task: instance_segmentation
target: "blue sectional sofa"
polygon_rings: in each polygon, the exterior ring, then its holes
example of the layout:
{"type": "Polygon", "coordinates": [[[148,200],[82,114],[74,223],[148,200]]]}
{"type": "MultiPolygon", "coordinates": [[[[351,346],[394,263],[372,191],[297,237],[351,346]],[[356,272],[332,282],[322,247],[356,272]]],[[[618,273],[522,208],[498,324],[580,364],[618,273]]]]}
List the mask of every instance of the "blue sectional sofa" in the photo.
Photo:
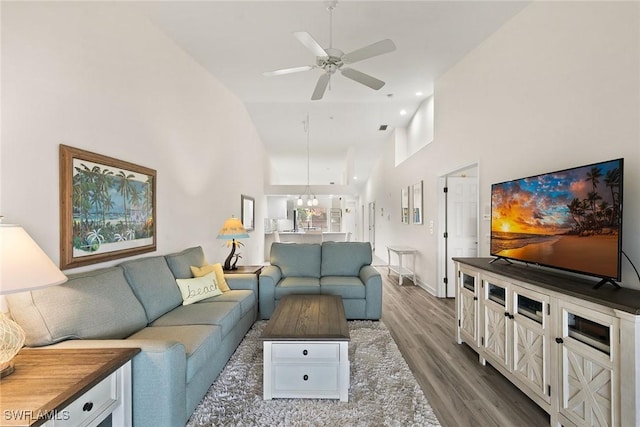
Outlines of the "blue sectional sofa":
{"type": "Polygon", "coordinates": [[[220,295],[188,305],[182,305],[183,301],[176,279],[192,278],[191,266],[202,267],[205,262],[202,247],[194,247],[181,252],[165,256],[146,257],[125,262],[117,266],[71,275],[65,284],[41,290],[6,296],[12,317],[24,328],[27,337],[26,345],[35,347],[50,346],[61,348],[99,348],[136,347],[142,350],[132,361],[133,424],[138,427],[157,426],[173,427],[184,425],[195,408],[257,318],[257,279],[255,275],[228,275],[226,280],[231,290],[220,295]]]}
{"type": "Polygon", "coordinates": [[[347,319],[380,319],[382,307],[382,279],[377,270],[371,266],[372,258],[372,250],[369,242],[324,242],[320,244],[275,243],[271,245],[270,264],[261,271],[259,282],[259,299],[260,315],[262,319],[269,319],[282,296],[292,294],[323,294],[338,295],[342,297],[347,319]]]}

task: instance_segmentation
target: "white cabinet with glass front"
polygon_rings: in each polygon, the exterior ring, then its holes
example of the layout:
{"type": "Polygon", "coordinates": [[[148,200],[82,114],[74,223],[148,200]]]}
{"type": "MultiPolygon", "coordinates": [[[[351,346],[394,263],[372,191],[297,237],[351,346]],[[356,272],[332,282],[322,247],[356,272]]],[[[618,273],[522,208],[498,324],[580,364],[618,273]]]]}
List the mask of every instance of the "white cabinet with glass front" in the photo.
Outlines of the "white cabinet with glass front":
{"type": "Polygon", "coordinates": [[[511,375],[520,382],[521,388],[526,387],[525,392],[535,400],[541,399],[540,404],[549,404],[549,345],[548,340],[549,320],[549,296],[517,286],[496,277],[482,276],[482,288],[483,332],[481,337],[482,351],[480,355],[482,363],[486,359],[503,373],[511,375]]]}
{"type": "Polygon", "coordinates": [[[460,345],[463,341],[476,350],[479,346],[478,331],[479,301],[478,297],[479,293],[479,284],[478,273],[460,266],[458,277],[459,286],[456,286],[456,316],[458,324],[457,331],[457,341],[460,345]]]}
{"type": "Polygon", "coordinates": [[[589,425],[614,426],[640,425],[640,356],[636,351],[640,346],[640,292],[625,288],[617,290],[610,289],[594,290],[587,281],[521,265],[489,264],[490,258],[456,258],[456,338],[458,343],[466,343],[477,352],[482,365],[488,362],[550,414],[551,426],[589,425]]]}

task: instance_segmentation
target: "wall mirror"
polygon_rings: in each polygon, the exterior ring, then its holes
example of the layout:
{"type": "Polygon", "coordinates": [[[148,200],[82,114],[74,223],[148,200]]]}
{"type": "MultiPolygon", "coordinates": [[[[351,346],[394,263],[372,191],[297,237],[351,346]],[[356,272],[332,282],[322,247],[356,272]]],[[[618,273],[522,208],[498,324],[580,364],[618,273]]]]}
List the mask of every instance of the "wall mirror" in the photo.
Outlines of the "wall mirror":
{"type": "Polygon", "coordinates": [[[248,231],[253,231],[255,227],[254,219],[255,217],[255,202],[254,198],[249,196],[241,195],[241,218],[244,228],[248,231]]]}
{"type": "Polygon", "coordinates": [[[412,186],[412,201],[413,211],[412,220],[414,224],[423,224],[423,181],[420,181],[412,186]]]}
{"type": "Polygon", "coordinates": [[[401,211],[402,223],[408,224],[409,222],[409,189],[410,188],[406,187],[401,190],[401,211]]]}

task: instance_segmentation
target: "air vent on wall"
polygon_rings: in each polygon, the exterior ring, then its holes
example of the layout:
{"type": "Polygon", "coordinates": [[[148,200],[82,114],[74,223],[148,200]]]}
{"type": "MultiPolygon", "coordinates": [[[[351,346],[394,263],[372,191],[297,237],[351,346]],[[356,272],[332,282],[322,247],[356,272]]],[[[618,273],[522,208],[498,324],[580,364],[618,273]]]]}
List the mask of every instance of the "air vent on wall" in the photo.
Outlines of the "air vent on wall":
{"type": "Polygon", "coordinates": [[[389,125],[380,125],[379,130],[379,131],[383,131],[387,130],[388,126],[389,125]]]}

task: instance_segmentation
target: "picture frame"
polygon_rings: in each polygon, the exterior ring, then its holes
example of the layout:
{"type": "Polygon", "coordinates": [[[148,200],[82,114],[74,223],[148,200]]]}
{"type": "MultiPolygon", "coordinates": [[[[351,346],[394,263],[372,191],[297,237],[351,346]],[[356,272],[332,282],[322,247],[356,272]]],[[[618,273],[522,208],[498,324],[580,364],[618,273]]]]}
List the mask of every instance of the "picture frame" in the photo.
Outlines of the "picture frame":
{"type": "Polygon", "coordinates": [[[131,256],[156,250],[156,188],[157,174],[156,170],[92,152],[60,144],[59,149],[60,219],[60,266],[63,270],[131,256]]]}
{"type": "Polygon", "coordinates": [[[244,228],[248,231],[253,231],[255,228],[255,199],[252,197],[244,195],[241,195],[241,218],[244,228]]]}
{"type": "Polygon", "coordinates": [[[409,208],[409,187],[405,187],[401,189],[401,220],[403,224],[409,224],[409,219],[410,215],[409,208]]]}
{"type": "Polygon", "coordinates": [[[424,225],[423,210],[423,180],[417,183],[412,185],[412,220],[413,224],[420,225],[424,225]]]}

